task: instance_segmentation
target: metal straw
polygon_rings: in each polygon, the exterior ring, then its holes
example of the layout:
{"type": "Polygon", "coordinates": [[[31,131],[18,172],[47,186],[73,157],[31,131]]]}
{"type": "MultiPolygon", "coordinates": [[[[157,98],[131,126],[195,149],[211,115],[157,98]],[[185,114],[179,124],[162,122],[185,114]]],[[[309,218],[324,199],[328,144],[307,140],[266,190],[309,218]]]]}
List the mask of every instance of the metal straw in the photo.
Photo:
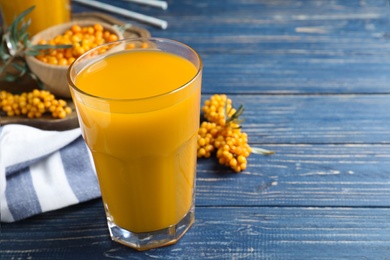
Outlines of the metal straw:
{"type": "Polygon", "coordinates": [[[154,7],[160,8],[164,10],[166,10],[168,6],[168,5],[166,1],[152,0],[123,0],[121,1],[133,2],[139,4],[148,5],[154,7]]]}
{"type": "Polygon", "coordinates": [[[93,7],[107,11],[127,17],[133,19],[153,25],[162,28],[160,29],[165,29],[168,27],[168,23],[166,21],[156,18],[138,13],[114,6],[96,1],[90,0],[72,0],[75,2],[93,7]]]}

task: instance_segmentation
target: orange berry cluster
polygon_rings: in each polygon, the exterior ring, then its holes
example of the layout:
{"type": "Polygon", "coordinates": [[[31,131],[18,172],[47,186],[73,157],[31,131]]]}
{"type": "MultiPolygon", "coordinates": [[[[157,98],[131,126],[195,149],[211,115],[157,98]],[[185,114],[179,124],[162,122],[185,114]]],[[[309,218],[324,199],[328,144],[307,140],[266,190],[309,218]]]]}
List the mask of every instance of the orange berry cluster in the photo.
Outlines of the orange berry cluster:
{"type": "Polygon", "coordinates": [[[20,94],[13,94],[9,92],[5,91],[0,91],[0,109],[5,112],[6,112],[7,116],[17,116],[24,115],[30,118],[37,118],[42,117],[43,113],[50,112],[52,117],[61,119],[72,113],[72,109],[68,107],[66,101],[60,99],[56,99],[55,96],[48,91],[36,89],[30,92],[24,92],[20,94]]]}
{"type": "Polygon", "coordinates": [[[36,58],[46,63],[56,65],[69,65],[77,58],[89,50],[102,44],[118,40],[118,36],[110,31],[104,29],[102,25],[98,23],[94,24],[96,25],[82,27],[76,24],[72,25],[70,29],[66,30],[62,35],[59,35],[49,40],[40,40],[37,44],[60,45],[72,45],[72,47],[63,49],[59,48],[44,51],[42,50],[40,55],[36,56],[36,58]]]}
{"type": "Polygon", "coordinates": [[[221,95],[215,94],[217,95],[213,95],[210,99],[205,101],[202,110],[204,114],[205,119],[210,122],[214,122],[219,125],[224,126],[225,126],[226,122],[226,117],[231,117],[236,111],[237,110],[232,107],[232,100],[225,95],[221,95]]]}
{"type": "Polygon", "coordinates": [[[239,117],[243,111],[242,105],[237,111],[232,105],[232,100],[225,95],[221,95],[215,94],[210,99],[205,101],[202,110],[207,121],[203,121],[198,131],[197,158],[209,158],[214,151],[216,151],[216,155],[220,164],[230,167],[236,172],[241,172],[247,168],[247,159],[251,153],[252,150],[248,143],[248,138],[247,134],[241,131],[239,117]]]}

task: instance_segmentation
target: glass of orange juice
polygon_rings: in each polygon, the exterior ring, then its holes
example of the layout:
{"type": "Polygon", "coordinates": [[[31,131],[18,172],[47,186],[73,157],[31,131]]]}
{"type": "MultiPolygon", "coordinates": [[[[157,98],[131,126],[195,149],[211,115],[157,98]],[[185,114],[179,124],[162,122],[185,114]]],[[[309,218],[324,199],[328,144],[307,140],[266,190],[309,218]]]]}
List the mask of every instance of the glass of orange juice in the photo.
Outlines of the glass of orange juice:
{"type": "Polygon", "coordinates": [[[194,222],[194,209],[196,164],[197,132],[199,124],[202,64],[200,56],[191,48],[183,43],[166,39],[150,38],[152,39],[127,39],[104,45],[91,50],[76,60],[68,69],[68,80],[83,136],[92,154],[98,177],[110,233],[113,240],[139,250],[144,250],[176,243],[194,222]]]}
{"type": "Polygon", "coordinates": [[[4,21],[5,26],[9,26],[18,15],[32,6],[35,6],[34,10],[26,16],[25,21],[31,18],[31,23],[28,30],[31,36],[47,28],[52,26],[70,21],[71,15],[71,9],[70,0],[0,0],[0,7],[4,21]]]}

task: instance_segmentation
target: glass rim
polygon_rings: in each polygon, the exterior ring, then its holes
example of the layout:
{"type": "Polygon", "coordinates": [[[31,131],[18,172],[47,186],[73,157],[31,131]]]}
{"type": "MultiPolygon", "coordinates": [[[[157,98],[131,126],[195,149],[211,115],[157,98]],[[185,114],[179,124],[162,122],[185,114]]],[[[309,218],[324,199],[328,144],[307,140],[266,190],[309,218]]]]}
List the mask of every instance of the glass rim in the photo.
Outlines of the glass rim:
{"type": "Polygon", "coordinates": [[[184,89],[198,78],[203,68],[203,63],[201,58],[197,51],[188,45],[179,41],[166,38],[156,37],[138,37],[136,38],[126,38],[111,42],[103,44],[89,50],[76,59],[69,67],[66,74],[68,85],[74,90],[83,95],[93,98],[101,100],[110,101],[140,101],[145,100],[167,96],[175,93],[183,89],[184,89]],[[92,52],[97,50],[102,47],[114,44],[118,44],[126,42],[137,42],[141,41],[142,42],[146,41],[159,42],[170,42],[168,43],[179,45],[191,51],[196,57],[199,62],[199,66],[196,70],[196,74],[187,82],[172,90],[159,94],[146,97],[138,98],[111,98],[103,97],[98,95],[94,95],[84,91],[77,87],[73,79],[72,80],[71,72],[76,63],[92,52]]]}

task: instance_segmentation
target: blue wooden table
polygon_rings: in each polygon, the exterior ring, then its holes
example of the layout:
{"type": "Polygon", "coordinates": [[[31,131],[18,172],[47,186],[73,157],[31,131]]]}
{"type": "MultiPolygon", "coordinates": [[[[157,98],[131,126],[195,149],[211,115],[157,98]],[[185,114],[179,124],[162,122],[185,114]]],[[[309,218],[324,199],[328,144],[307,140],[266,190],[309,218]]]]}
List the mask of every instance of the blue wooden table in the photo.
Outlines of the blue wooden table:
{"type": "MultiPolygon", "coordinates": [[[[277,154],[270,156],[251,154],[247,170],[238,175],[219,165],[214,159],[198,160],[196,202],[196,223],[176,245],[143,252],[135,251],[110,240],[100,199],[40,215],[15,223],[1,225],[0,259],[261,259],[390,259],[390,8],[386,0],[312,0],[268,0],[168,0],[169,8],[165,11],[119,1],[99,0],[164,19],[170,23],[166,31],[117,16],[122,20],[148,29],[153,36],[172,38],[187,43],[199,52],[204,62],[202,100],[215,93],[227,93],[236,104],[245,105],[243,129],[249,136],[249,141],[252,146],[274,150],[277,154]]],[[[73,2],[73,13],[96,10],[73,2]]]]}

